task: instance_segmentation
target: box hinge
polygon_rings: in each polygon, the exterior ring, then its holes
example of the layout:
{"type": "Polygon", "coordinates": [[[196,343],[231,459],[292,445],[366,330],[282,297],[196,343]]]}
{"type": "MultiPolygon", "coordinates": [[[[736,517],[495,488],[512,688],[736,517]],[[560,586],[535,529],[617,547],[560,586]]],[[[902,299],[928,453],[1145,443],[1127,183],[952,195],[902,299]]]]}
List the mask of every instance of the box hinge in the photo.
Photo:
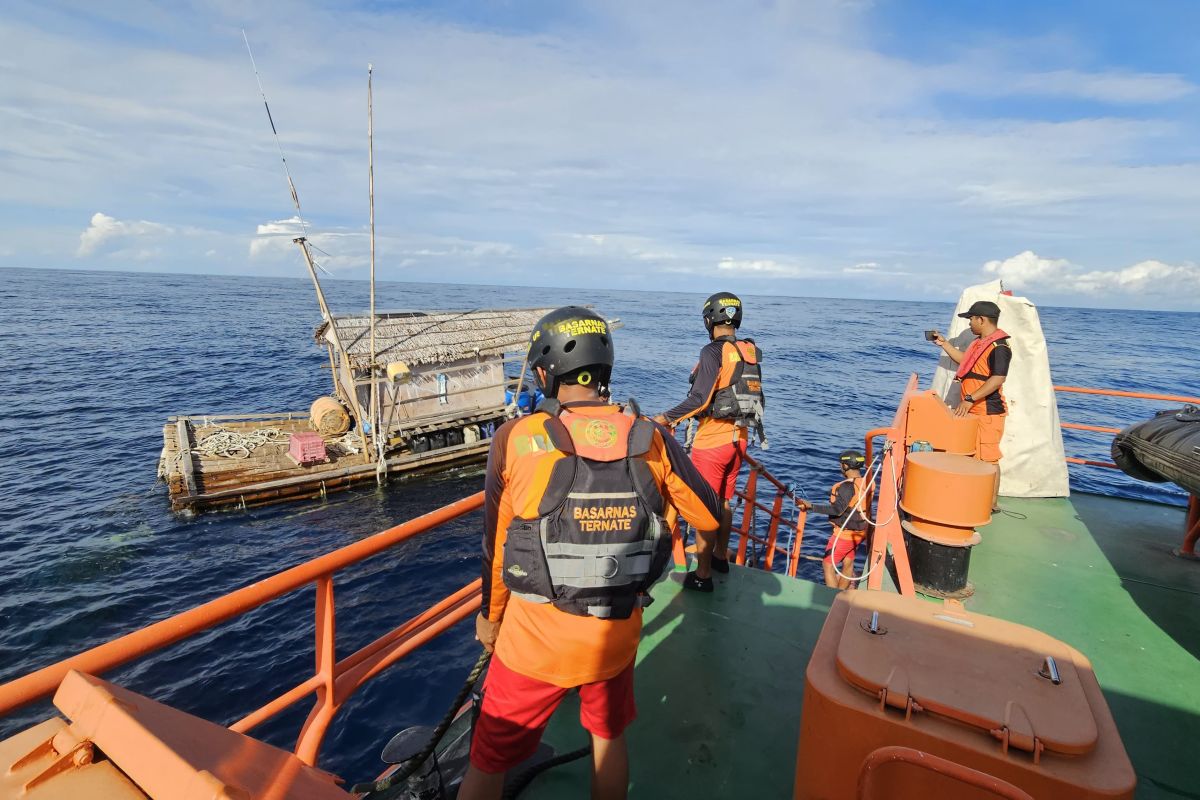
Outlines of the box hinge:
{"type": "Polygon", "coordinates": [[[1034,763],[1039,764],[1041,753],[1045,750],[1044,745],[1034,732],[1032,724],[1027,714],[1019,704],[1010,700],[1006,705],[1004,725],[989,731],[992,736],[1001,742],[1002,752],[1007,755],[1010,747],[1032,753],[1034,763]]]}

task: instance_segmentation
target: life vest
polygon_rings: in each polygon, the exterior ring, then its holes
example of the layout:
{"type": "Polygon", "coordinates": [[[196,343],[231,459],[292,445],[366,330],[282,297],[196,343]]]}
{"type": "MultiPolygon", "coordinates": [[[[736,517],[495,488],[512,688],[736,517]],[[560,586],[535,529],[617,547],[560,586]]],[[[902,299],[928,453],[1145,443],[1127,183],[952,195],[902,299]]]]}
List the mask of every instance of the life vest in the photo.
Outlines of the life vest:
{"type": "MultiPolygon", "coordinates": [[[[990,335],[972,342],[968,348],[956,372],[956,379],[960,380],[963,397],[974,394],[991,376],[989,357],[994,348],[1003,340],[1009,338],[1008,334],[998,328],[990,335]]],[[[996,389],[1001,406],[1006,412],[1007,406],[1000,389],[996,389]]],[[[972,408],[981,407],[986,403],[987,398],[982,398],[973,403],[972,408]]]]}
{"type": "Polygon", "coordinates": [[[707,413],[714,419],[732,420],[740,427],[746,427],[758,430],[761,439],[765,400],[762,389],[761,360],[761,351],[751,339],[739,340],[726,339],[722,352],[723,364],[736,359],[736,365],[725,382],[720,379],[707,413]]]}
{"type": "Polygon", "coordinates": [[[848,478],[836,484],[831,488],[829,501],[830,505],[836,503],[839,488],[846,483],[851,482],[855,491],[845,512],[837,517],[831,518],[831,524],[860,537],[865,533],[866,527],[865,520],[858,506],[862,500],[865,487],[863,477],[851,479],[848,478]],[[862,527],[849,528],[850,525],[862,527]]]}
{"type": "Polygon", "coordinates": [[[625,413],[595,417],[563,411],[555,401],[544,401],[538,413],[547,413],[546,427],[551,447],[565,455],[554,463],[538,505],[537,518],[514,518],[508,528],[503,561],[503,580],[512,593],[528,601],[553,604],[556,608],[571,614],[624,620],[651,601],[645,593],[662,575],[671,557],[671,535],[664,518],[664,499],[645,458],[651,446],[655,429],[652,421],[625,413]]]}

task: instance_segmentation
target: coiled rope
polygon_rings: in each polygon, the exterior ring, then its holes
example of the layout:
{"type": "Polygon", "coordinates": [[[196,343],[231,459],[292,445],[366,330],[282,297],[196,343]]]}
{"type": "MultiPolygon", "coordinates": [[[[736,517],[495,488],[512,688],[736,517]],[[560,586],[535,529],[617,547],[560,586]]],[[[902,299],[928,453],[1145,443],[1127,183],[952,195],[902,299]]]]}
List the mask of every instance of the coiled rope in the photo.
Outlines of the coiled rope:
{"type": "MultiPolygon", "coordinates": [[[[219,426],[209,426],[214,431],[198,441],[190,453],[210,457],[237,459],[247,459],[255,449],[264,445],[285,443],[290,436],[277,428],[261,428],[246,432],[233,431],[219,426]]],[[[199,432],[207,429],[202,427],[199,432]]]]}

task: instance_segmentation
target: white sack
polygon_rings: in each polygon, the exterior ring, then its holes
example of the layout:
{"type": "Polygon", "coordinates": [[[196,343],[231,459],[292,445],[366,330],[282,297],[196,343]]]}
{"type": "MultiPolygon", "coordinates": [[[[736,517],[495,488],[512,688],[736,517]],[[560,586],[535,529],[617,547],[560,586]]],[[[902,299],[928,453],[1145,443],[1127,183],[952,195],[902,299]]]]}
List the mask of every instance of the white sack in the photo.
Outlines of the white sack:
{"type": "MultiPolygon", "coordinates": [[[[1002,444],[1000,495],[1015,497],[1064,497],[1069,495],[1069,482],[1059,416],[1046,345],[1036,307],[1026,298],[1002,295],[1000,280],[965,289],[958,303],[947,337],[958,349],[965,351],[973,339],[967,320],[957,317],[976,301],[985,300],[995,302],[1001,310],[998,326],[1009,334],[1013,355],[1008,377],[1002,388],[1008,404],[1008,414],[1002,444]]],[[[958,384],[954,380],[957,365],[943,353],[931,386],[953,409],[961,396],[958,384]]]]}

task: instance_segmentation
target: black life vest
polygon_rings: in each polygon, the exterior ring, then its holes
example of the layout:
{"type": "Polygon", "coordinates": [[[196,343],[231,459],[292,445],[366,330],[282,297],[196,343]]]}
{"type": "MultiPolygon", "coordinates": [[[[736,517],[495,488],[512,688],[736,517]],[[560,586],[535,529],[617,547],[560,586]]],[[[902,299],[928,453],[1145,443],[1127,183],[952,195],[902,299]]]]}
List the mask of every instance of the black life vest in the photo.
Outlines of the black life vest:
{"type": "Polygon", "coordinates": [[[762,439],[763,414],[765,406],[765,399],[762,389],[761,363],[762,353],[751,339],[739,340],[725,339],[732,346],[738,360],[727,385],[717,387],[707,414],[715,419],[733,420],[740,426],[755,429],[762,439]]]}
{"type": "Polygon", "coordinates": [[[551,603],[566,613],[624,620],[651,601],[646,591],[662,576],[671,557],[671,535],[664,518],[664,499],[644,457],[652,444],[655,427],[651,421],[625,413],[599,417],[564,412],[555,401],[544,401],[538,411],[549,415],[545,425],[552,447],[566,455],[554,464],[543,491],[536,519],[514,518],[508,527],[503,566],[504,583],[514,594],[532,602],[551,603]]]}

